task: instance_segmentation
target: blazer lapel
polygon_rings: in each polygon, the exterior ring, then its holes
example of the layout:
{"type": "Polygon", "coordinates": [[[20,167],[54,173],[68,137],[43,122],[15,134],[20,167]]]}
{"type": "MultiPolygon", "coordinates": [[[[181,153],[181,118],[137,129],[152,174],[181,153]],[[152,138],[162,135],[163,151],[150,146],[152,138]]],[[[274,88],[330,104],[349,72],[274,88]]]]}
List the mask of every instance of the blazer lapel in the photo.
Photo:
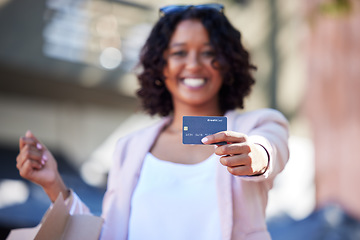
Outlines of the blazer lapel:
{"type": "MultiPolygon", "coordinates": [[[[227,170],[224,166],[219,163],[217,170],[217,184],[218,200],[220,212],[220,216],[222,235],[222,240],[231,240],[233,225],[233,209],[232,186],[232,181],[233,177],[227,170]]],[[[228,118],[227,120],[228,126],[228,130],[234,130],[234,115],[233,111],[229,111],[224,115],[228,118]]]]}

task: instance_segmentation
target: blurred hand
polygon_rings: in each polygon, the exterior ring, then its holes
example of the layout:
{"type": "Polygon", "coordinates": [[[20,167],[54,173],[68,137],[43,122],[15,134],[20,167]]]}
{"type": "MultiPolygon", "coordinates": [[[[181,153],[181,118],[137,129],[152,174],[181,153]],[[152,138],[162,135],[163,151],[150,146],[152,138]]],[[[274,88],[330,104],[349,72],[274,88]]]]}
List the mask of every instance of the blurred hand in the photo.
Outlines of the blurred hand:
{"type": "Polygon", "coordinates": [[[43,187],[43,188],[48,195],[51,201],[55,201],[60,191],[63,192],[64,198],[68,197],[68,192],[66,187],[58,171],[57,163],[56,161],[48,149],[29,131],[27,131],[25,137],[21,137],[19,141],[19,147],[20,151],[16,159],[17,163],[16,167],[17,167],[21,176],[26,179],[43,187]]]}
{"type": "Polygon", "coordinates": [[[222,156],[220,159],[221,164],[227,167],[228,171],[232,174],[238,176],[247,176],[258,175],[263,174],[266,170],[268,166],[268,156],[266,150],[260,145],[249,142],[247,135],[241,133],[230,131],[223,131],[206,137],[201,140],[205,144],[212,144],[220,142],[228,142],[224,145],[218,145],[215,151],[215,154],[222,156]]]}

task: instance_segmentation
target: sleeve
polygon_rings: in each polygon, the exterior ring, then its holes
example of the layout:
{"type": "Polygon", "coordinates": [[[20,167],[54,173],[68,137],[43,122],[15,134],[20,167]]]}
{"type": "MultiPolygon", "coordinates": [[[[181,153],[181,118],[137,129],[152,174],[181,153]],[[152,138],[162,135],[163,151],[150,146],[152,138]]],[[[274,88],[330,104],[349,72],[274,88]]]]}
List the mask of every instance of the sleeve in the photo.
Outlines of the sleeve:
{"type": "MultiPolygon", "coordinates": [[[[70,215],[78,214],[91,215],[92,215],[89,209],[86,205],[72,189],[69,189],[70,193],[69,197],[64,200],[65,206],[66,206],[68,210],[70,215]]],[[[44,215],[42,219],[42,221],[46,218],[49,212],[53,207],[53,203],[52,203],[47,210],[44,215]]]]}
{"type": "Polygon", "coordinates": [[[122,138],[117,141],[114,150],[112,158],[112,164],[108,175],[107,184],[107,188],[103,199],[102,208],[102,216],[105,220],[106,219],[113,204],[119,183],[120,182],[121,182],[120,178],[121,174],[120,175],[120,170],[122,166],[123,155],[126,155],[127,146],[127,142],[122,138]]]}
{"type": "MultiPolygon", "coordinates": [[[[114,170],[120,168],[119,163],[120,165],[119,161],[116,161],[113,159],[112,167],[110,170],[108,178],[107,190],[103,199],[103,206],[102,217],[105,218],[109,209],[109,207],[107,206],[111,205],[111,203],[113,199],[114,191],[116,187],[117,179],[118,172],[114,170]]],[[[71,189],[70,190],[70,195],[65,201],[66,206],[68,207],[69,212],[71,215],[76,214],[91,214],[91,212],[87,206],[86,205],[75,192],[71,189]]],[[[114,158],[122,154],[120,150],[124,148],[118,147],[123,145],[123,143],[120,138],[117,143],[115,147],[115,150],[113,154],[113,158],[114,158]]],[[[52,207],[51,205],[50,208],[52,207]]]]}
{"type": "Polygon", "coordinates": [[[70,215],[77,214],[91,214],[90,210],[89,209],[86,205],[86,204],[82,202],[82,201],[76,193],[71,189],[70,191],[70,195],[65,201],[65,203],[69,210],[70,215]]]}
{"type": "Polygon", "coordinates": [[[272,179],[283,170],[289,158],[288,138],[289,138],[288,122],[284,116],[278,111],[273,109],[266,109],[255,112],[250,118],[250,119],[254,124],[247,134],[249,136],[249,140],[253,143],[261,145],[266,151],[268,155],[269,159],[269,164],[267,169],[265,173],[261,175],[257,176],[244,177],[244,180],[255,181],[260,181],[271,178],[272,179]]]}

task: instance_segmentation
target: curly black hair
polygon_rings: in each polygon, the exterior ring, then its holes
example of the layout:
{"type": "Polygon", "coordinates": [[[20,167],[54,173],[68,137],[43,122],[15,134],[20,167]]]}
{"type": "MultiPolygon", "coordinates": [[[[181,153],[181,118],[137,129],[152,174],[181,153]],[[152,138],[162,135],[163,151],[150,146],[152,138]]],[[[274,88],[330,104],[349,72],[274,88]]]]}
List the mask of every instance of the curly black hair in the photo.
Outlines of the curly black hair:
{"type": "Polygon", "coordinates": [[[219,92],[219,101],[220,110],[224,113],[228,110],[239,108],[244,108],[244,98],[251,92],[251,88],[255,81],[250,70],[256,70],[256,67],[250,63],[250,57],[248,52],[243,46],[241,42],[241,33],[236,29],[232,25],[223,13],[215,11],[217,10],[190,8],[185,11],[166,15],[160,18],[153,28],[140,54],[140,59],[141,73],[137,76],[140,83],[140,87],[136,93],[141,100],[143,109],[151,115],[159,114],[161,116],[167,116],[172,113],[173,109],[172,98],[164,83],[165,78],[163,74],[163,70],[167,63],[163,53],[167,50],[170,40],[178,24],[184,20],[199,20],[207,30],[209,34],[210,42],[215,51],[215,59],[216,65],[224,79],[223,84],[219,92]]]}

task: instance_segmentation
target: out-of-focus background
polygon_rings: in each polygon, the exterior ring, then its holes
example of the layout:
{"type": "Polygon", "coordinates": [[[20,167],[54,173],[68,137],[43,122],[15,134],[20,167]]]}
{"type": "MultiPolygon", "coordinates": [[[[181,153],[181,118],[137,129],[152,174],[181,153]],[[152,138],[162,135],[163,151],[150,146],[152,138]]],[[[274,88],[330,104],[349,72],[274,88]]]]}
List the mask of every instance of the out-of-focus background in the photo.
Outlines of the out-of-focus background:
{"type": "MultiPolygon", "coordinates": [[[[50,203],[40,187],[21,179],[15,166],[18,149],[18,139],[29,129],[53,152],[59,163],[59,168],[67,185],[76,191],[96,215],[101,215],[101,203],[114,144],[118,138],[134,130],[151,124],[158,120],[142,113],[135,95],[137,84],[135,74],[139,51],[158,16],[158,7],[170,4],[198,4],[206,1],[86,0],[0,0],[0,239],[5,238],[10,229],[37,225],[50,203]]],[[[233,24],[242,32],[244,45],[250,50],[253,63],[259,67],[256,73],[257,84],[246,103],[247,110],[265,107],[277,108],[290,120],[290,160],[283,173],[278,177],[270,194],[268,210],[268,226],[273,239],[360,239],[360,164],[358,153],[360,134],[360,9],[359,0],[250,0],[219,0],[214,2],[225,4],[225,13],[233,24]]]]}

